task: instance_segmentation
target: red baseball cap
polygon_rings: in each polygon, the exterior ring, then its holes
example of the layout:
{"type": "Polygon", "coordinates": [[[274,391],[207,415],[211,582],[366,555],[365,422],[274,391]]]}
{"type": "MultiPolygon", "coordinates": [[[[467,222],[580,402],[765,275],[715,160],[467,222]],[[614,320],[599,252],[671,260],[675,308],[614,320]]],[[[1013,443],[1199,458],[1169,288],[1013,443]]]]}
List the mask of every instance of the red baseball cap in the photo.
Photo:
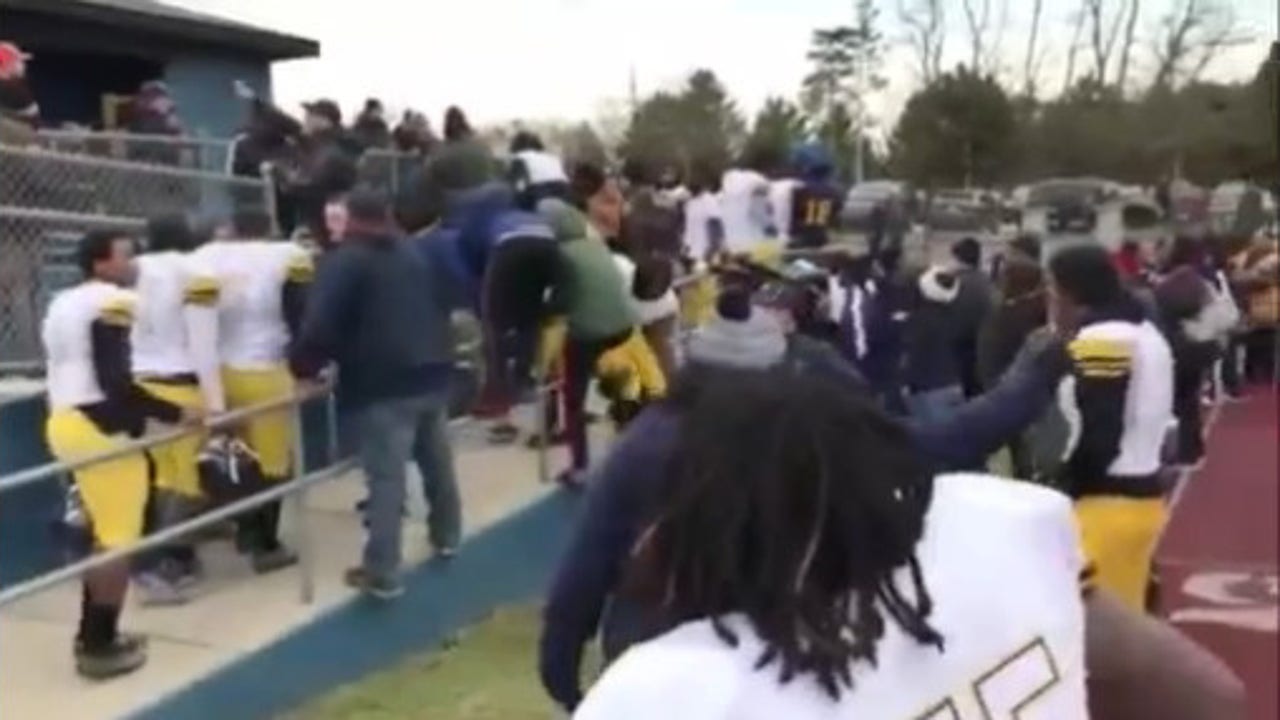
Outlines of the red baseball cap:
{"type": "Polygon", "coordinates": [[[5,41],[0,43],[0,71],[8,71],[15,67],[19,62],[23,62],[32,59],[31,55],[22,51],[15,43],[5,41]]]}

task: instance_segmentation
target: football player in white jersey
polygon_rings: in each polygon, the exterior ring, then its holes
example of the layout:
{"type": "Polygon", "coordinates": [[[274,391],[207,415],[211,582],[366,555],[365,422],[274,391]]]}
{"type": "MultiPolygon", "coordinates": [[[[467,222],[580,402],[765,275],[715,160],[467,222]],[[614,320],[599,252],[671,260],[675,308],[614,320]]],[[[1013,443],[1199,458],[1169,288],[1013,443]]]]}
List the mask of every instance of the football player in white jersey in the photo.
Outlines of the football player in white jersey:
{"type": "MultiPolygon", "coordinates": [[[[120,287],[133,281],[133,239],[116,231],[92,231],[81,240],[76,254],[85,281],[54,296],[43,322],[42,337],[47,363],[48,417],[45,436],[53,456],[65,463],[111,451],[142,435],[148,419],[171,423],[196,421],[201,413],[161,399],[133,382],[130,371],[130,329],[134,316],[134,297],[120,287]]],[[[122,560],[84,574],[80,623],[74,649],[77,671],[87,677],[99,679],[130,673],[146,662],[146,644],[143,638],[118,632],[117,625],[128,586],[128,563],[122,560]]],[[[109,550],[129,545],[141,538],[149,487],[147,456],[140,451],[81,468],[72,473],[90,523],[97,550],[109,550]]]]}
{"type": "Polygon", "coordinates": [[[1085,550],[1098,575],[1098,583],[1139,611],[1145,607],[1153,554],[1167,515],[1161,471],[1163,446],[1168,428],[1173,424],[1174,361],[1169,345],[1158,328],[1145,318],[1142,306],[1125,291],[1110,254],[1098,245],[1081,245],[1060,250],[1049,260],[1048,291],[1050,318],[1058,325],[1079,328],[1070,344],[1074,370],[1060,388],[1059,403],[1070,430],[1061,486],[1074,500],[1085,550]]]}
{"type": "Polygon", "coordinates": [[[765,159],[761,157],[745,157],[742,167],[731,168],[724,173],[721,182],[721,208],[723,224],[725,250],[735,254],[747,254],[762,262],[776,259],[782,248],[777,236],[778,226],[771,201],[771,185],[765,174],[765,159]]]}
{"type": "MultiPolygon", "coordinates": [[[[218,286],[218,343],[227,410],[236,410],[285,398],[295,393],[295,381],[287,363],[289,343],[299,327],[305,306],[306,293],[315,272],[311,254],[295,243],[264,239],[272,236],[271,218],[257,211],[240,211],[234,219],[234,239],[216,239],[193,252],[193,261],[216,279],[218,286]]],[[[291,409],[255,415],[240,426],[244,440],[258,456],[264,476],[271,482],[283,482],[291,475],[294,431],[291,409]]],[[[239,546],[251,553],[254,569],[262,574],[295,564],[297,558],[278,541],[280,504],[276,502],[242,520],[239,546]]]]}
{"type": "MultiPolygon", "coordinates": [[[[136,317],[132,330],[132,367],[135,380],[150,393],[176,405],[212,414],[224,412],[225,403],[217,351],[217,309],[219,285],[212,273],[200,267],[189,254],[194,246],[194,232],[183,215],[158,216],[148,223],[146,251],[137,258],[136,317]]],[[[199,452],[206,438],[204,434],[193,434],[150,449],[154,475],[152,518],[157,530],[182,521],[195,510],[201,499],[197,466],[199,452]]],[[[179,604],[188,600],[183,588],[197,577],[197,562],[191,543],[177,542],[144,561],[145,568],[135,577],[149,604],[179,604]]]]}
{"type": "Polygon", "coordinates": [[[1242,707],[1237,683],[1216,663],[1199,668],[1175,660],[1199,653],[1138,615],[1118,615],[1108,599],[1095,610],[1069,499],[1053,490],[977,474],[931,476],[903,428],[853,389],[814,373],[717,369],[671,397],[682,409],[682,428],[659,501],[632,553],[621,592],[674,624],[675,630],[627,651],[607,672],[575,712],[579,720],[969,719],[1238,718],[1242,707]],[[1090,699],[1085,680],[1114,683],[1090,699]],[[1097,703],[1124,698],[1110,708],[1097,703]]]}

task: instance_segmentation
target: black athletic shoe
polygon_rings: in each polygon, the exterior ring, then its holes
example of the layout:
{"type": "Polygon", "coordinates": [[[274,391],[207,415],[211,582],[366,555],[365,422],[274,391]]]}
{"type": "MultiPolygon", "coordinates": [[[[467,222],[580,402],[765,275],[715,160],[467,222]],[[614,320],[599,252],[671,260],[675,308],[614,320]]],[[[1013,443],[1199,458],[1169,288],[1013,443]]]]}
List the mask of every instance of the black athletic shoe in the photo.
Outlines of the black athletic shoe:
{"type": "Polygon", "coordinates": [[[92,651],[86,649],[78,641],[74,651],[77,673],[83,677],[94,680],[104,680],[132,673],[144,665],[147,660],[147,641],[143,636],[120,634],[109,647],[92,651]]]}
{"type": "Polygon", "coordinates": [[[281,545],[273,550],[258,551],[253,554],[251,560],[251,566],[256,574],[263,575],[293,566],[299,562],[297,555],[281,545]]]}
{"type": "Polygon", "coordinates": [[[382,578],[372,575],[362,567],[356,567],[348,570],[345,574],[345,581],[348,586],[374,598],[386,601],[395,599],[404,594],[404,586],[399,580],[382,578]]]}

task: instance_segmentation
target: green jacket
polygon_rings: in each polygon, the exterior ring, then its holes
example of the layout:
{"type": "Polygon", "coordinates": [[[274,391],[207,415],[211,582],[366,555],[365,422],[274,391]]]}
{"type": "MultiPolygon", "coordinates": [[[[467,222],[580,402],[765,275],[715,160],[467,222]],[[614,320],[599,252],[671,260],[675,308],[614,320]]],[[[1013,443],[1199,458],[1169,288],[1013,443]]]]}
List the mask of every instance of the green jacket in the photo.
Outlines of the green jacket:
{"type": "Polygon", "coordinates": [[[591,227],[581,212],[560,200],[545,200],[538,208],[539,213],[548,220],[556,235],[560,256],[560,265],[552,303],[554,308],[566,315],[569,337],[582,340],[601,340],[620,335],[635,327],[637,322],[630,302],[629,291],[606,244],[591,227]]]}

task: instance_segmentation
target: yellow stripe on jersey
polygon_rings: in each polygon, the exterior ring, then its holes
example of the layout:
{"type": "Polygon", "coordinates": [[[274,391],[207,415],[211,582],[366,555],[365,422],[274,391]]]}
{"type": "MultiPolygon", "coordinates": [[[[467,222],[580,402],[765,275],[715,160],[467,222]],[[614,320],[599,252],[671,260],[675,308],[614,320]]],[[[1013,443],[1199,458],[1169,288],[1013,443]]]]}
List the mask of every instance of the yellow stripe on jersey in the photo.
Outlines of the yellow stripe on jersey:
{"type": "Polygon", "coordinates": [[[220,286],[216,278],[206,276],[192,277],[184,289],[184,302],[188,304],[206,307],[216,305],[220,296],[220,286]]]}
{"type": "Polygon", "coordinates": [[[127,327],[132,324],[134,315],[132,302],[129,298],[121,297],[109,299],[99,310],[99,319],[106,324],[121,327],[127,327]]]}
{"type": "Polygon", "coordinates": [[[1130,343],[1103,338],[1087,337],[1078,337],[1070,343],[1069,348],[1072,358],[1078,362],[1086,360],[1111,361],[1128,363],[1132,356],[1130,343]]]}
{"type": "Polygon", "coordinates": [[[1128,343],[1108,339],[1084,337],[1075,339],[1068,347],[1077,368],[1084,377],[1106,379],[1121,378],[1130,371],[1132,360],[1132,349],[1128,343]]]}
{"type": "Polygon", "coordinates": [[[1097,570],[1096,566],[1093,562],[1089,562],[1081,571],[1079,575],[1079,582],[1081,591],[1083,596],[1087,597],[1096,589],[1097,581],[1097,570]]]}
{"type": "Polygon", "coordinates": [[[313,280],[315,271],[313,260],[309,254],[299,253],[290,260],[286,275],[287,281],[297,283],[309,283],[313,280]]]}

